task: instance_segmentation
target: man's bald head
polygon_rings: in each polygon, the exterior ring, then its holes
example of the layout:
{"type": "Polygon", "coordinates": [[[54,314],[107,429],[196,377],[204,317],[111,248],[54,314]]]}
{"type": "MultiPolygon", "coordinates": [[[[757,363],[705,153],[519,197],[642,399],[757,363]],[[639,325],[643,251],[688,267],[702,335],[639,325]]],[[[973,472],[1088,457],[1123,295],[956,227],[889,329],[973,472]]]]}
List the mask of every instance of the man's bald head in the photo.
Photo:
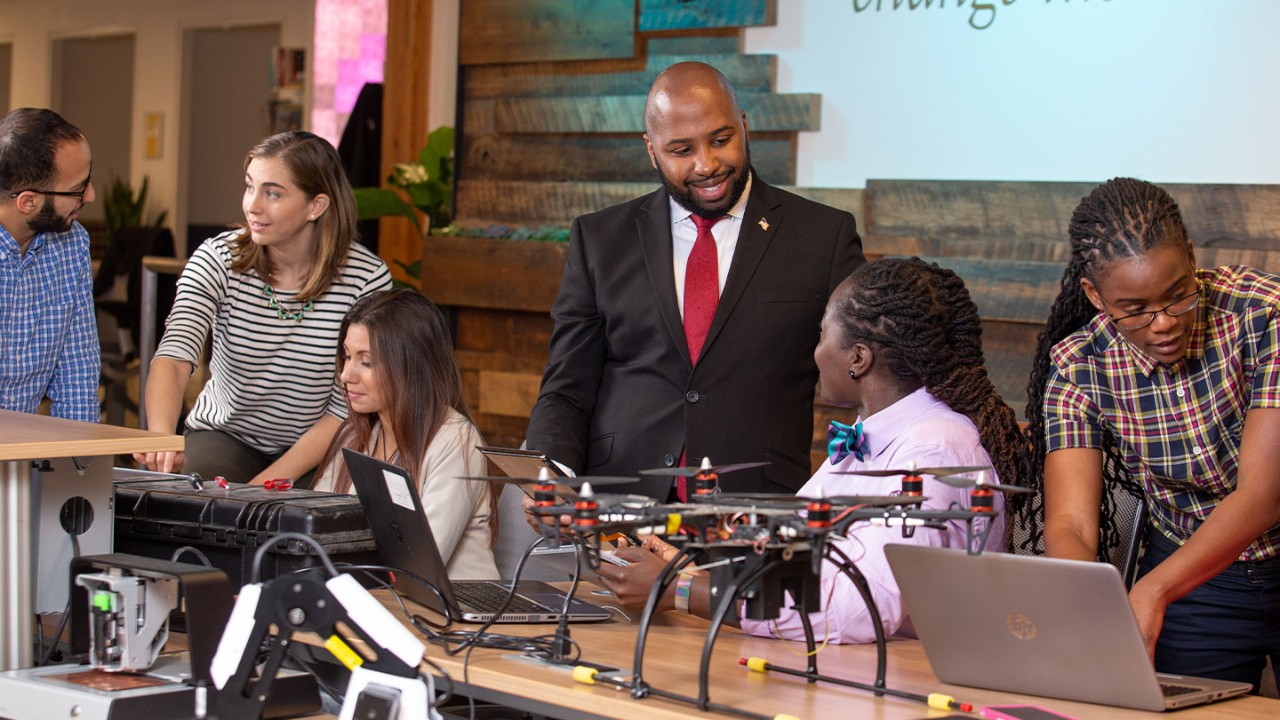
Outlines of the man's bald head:
{"type": "Polygon", "coordinates": [[[682,103],[695,102],[710,104],[727,103],[733,115],[740,117],[742,113],[735,89],[724,75],[714,67],[700,62],[683,62],[670,66],[655,79],[648,94],[644,116],[646,132],[653,132],[654,122],[670,113],[674,106],[682,103]]]}

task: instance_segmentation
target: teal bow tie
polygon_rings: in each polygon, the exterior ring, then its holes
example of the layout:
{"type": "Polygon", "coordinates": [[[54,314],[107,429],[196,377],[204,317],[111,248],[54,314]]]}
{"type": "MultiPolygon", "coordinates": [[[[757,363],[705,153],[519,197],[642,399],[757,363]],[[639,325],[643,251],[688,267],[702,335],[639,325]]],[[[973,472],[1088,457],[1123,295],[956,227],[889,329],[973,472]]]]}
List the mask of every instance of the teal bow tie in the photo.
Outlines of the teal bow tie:
{"type": "Polygon", "coordinates": [[[868,451],[867,440],[860,421],[851,426],[833,420],[828,427],[828,451],[833,465],[839,462],[852,453],[858,461],[865,461],[864,454],[868,451]]]}

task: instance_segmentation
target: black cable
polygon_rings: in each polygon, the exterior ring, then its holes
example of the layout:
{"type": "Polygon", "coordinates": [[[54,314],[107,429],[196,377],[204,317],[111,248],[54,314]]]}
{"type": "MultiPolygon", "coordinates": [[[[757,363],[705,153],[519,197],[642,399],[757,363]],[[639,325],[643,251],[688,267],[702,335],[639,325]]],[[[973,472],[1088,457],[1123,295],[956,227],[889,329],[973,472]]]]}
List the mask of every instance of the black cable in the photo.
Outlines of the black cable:
{"type": "MultiPolygon", "coordinates": [[[[47,666],[56,652],[70,615],[72,598],[74,593],[68,596],[67,603],[56,627],[50,648],[39,663],[39,666],[47,666]]],[[[77,534],[69,533],[73,551],[72,560],[80,557],[81,553],[77,534]]],[[[37,632],[41,636],[39,647],[43,647],[42,631],[39,623],[37,623],[37,632]]]]}
{"type": "MultiPolygon", "coordinates": [[[[365,571],[365,574],[384,588],[390,591],[400,607],[402,612],[417,629],[422,630],[417,621],[439,630],[447,630],[455,620],[452,616],[452,611],[445,599],[442,591],[424,577],[410,571],[379,564],[361,564],[339,563],[338,566],[348,570],[365,571]],[[389,574],[398,574],[408,578],[428,588],[436,595],[445,611],[446,622],[442,624],[434,622],[422,616],[410,612],[405,604],[401,595],[390,582],[373,575],[372,572],[385,572],[389,574]]],[[[292,572],[303,572],[311,568],[301,568],[292,572]]]]}
{"type": "MultiPolygon", "coordinates": [[[[453,656],[459,654],[478,642],[479,638],[494,637],[510,637],[508,636],[491,636],[486,632],[505,612],[515,597],[520,577],[533,550],[544,542],[545,538],[539,537],[525,551],[515,569],[508,594],[501,606],[494,612],[491,618],[474,631],[454,631],[443,633],[428,632],[420,626],[414,625],[427,636],[428,641],[441,645],[447,654],[453,656]],[[449,642],[457,642],[457,647],[451,647],[449,642]]],[[[483,647],[496,647],[487,644],[483,647]]],[[[528,638],[519,638],[523,641],[528,638]]]]}
{"type": "Polygon", "coordinates": [[[335,577],[339,574],[324,548],[312,537],[296,532],[284,532],[273,537],[263,544],[256,550],[251,567],[250,584],[256,584],[260,582],[261,568],[262,559],[270,548],[284,540],[295,540],[308,545],[313,548],[331,577],[335,577]]]}

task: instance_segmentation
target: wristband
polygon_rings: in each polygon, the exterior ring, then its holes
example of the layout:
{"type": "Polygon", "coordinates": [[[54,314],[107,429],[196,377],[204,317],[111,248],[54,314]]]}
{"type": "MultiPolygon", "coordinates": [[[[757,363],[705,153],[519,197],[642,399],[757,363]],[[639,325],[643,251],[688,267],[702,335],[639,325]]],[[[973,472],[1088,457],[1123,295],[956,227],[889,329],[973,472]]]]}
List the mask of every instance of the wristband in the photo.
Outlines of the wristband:
{"type": "Polygon", "coordinates": [[[676,584],[674,604],[677,610],[686,613],[690,613],[690,602],[691,586],[694,579],[694,574],[686,571],[680,573],[679,577],[676,584]]]}

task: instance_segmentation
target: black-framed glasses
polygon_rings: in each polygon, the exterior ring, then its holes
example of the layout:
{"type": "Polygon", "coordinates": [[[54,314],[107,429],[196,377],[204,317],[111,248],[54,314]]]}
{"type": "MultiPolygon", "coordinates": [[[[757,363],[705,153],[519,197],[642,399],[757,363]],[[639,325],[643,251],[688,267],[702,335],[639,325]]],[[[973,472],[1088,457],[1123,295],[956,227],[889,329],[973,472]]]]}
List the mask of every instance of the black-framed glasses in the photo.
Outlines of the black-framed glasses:
{"type": "Polygon", "coordinates": [[[1172,317],[1176,317],[1189,313],[1197,307],[1202,293],[1202,288],[1198,285],[1196,289],[1190,293],[1174,300],[1167,305],[1157,310],[1140,312],[1118,317],[1112,317],[1112,322],[1121,329],[1129,331],[1142,329],[1153,323],[1158,314],[1162,312],[1172,317]]]}
{"type": "Polygon", "coordinates": [[[87,185],[86,188],[79,191],[56,191],[32,189],[27,189],[15,191],[9,194],[10,199],[16,198],[23,193],[30,192],[48,196],[57,196],[74,197],[83,200],[84,195],[89,191],[87,185]]]}

